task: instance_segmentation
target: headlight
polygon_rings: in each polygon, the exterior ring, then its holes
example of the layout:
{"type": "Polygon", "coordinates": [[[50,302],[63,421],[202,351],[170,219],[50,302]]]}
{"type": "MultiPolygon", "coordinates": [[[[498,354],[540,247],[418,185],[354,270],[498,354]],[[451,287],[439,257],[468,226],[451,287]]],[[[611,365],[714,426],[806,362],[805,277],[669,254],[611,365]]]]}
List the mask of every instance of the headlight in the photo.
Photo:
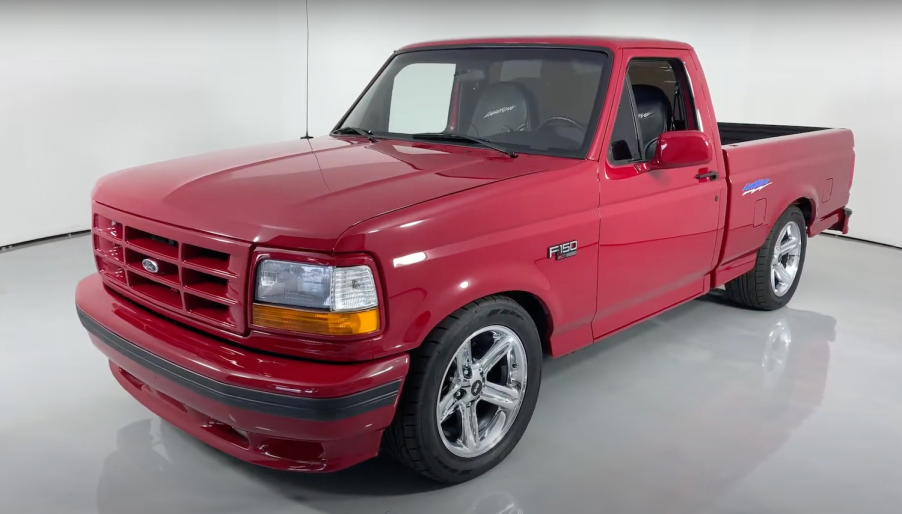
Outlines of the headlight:
{"type": "Polygon", "coordinates": [[[266,260],[259,265],[256,276],[255,301],[253,308],[253,321],[255,325],[299,332],[329,335],[355,335],[373,332],[379,329],[378,297],[372,272],[368,266],[335,267],[271,260],[266,260]]]}

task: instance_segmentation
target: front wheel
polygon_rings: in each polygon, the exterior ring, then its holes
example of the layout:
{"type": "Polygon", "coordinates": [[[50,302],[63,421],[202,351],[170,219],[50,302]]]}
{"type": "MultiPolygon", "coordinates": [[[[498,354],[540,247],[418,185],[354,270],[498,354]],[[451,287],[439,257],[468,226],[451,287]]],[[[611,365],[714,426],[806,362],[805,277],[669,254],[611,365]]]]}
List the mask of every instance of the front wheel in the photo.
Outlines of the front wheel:
{"type": "Polygon", "coordinates": [[[402,463],[433,480],[449,483],[464,482],[482,474],[500,463],[513,449],[524,433],[536,405],[541,379],[542,348],[535,323],[521,305],[506,297],[494,296],[478,300],[462,308],[444,320],[412,355],[411,367],[394,422],[384,435],[385,450],[402,463]]]}
{"type": "Polygon", "coordinates": [[[754,269],[726,284],[726,297],[743,306],[761,310],[775,310],[787,304],[794,294],[801,276],[807,249],[807,236],[805,219],[801,211],[794,204],[784,212],[774,225],[765,243],[758,252],[754,269]]]}

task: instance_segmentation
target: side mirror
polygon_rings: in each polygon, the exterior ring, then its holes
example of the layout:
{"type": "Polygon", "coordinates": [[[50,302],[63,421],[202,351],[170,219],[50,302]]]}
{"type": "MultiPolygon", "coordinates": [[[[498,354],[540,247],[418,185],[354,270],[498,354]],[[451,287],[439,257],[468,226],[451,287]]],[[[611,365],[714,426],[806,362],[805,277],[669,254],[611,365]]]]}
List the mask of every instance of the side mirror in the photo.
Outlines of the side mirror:
{"type": "Polygon", "coordinates": [[[659,137],[653,159],[648,162],[636,164],[636,170],[641,173],[659,169],[666,169],[684,167],[699,166],[709,163],[713,158],[713,149],[708,137],[701,131],[673,131],[662,133],[659,137]]]}

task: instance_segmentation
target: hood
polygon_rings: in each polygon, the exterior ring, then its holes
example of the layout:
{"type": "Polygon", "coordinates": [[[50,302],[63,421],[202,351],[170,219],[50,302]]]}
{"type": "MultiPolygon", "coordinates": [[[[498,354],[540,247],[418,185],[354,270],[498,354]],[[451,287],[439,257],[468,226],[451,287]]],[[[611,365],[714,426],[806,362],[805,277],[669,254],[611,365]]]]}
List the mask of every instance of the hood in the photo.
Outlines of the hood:
{"type": "Polygon", "coordinates": [[[476,148],[386,140],[370,143],[363,140],[323,137],[207,154],[129,169],[106,176],[98,182],[93,198],[98,203],[157,221],[249,242],[281,247],[330,251],[342,233],[355,224],[379,215],[432,199],[505,179],[549,169],[559,158],[525,155],[512,159],[493,151],[476,148]]]}

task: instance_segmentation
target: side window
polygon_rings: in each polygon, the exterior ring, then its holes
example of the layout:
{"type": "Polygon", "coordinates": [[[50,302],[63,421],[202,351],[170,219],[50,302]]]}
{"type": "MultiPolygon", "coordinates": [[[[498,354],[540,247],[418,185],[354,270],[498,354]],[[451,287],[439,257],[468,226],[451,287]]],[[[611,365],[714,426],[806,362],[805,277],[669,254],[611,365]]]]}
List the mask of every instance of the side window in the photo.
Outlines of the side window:
{"type": "Polygon", "coordinates": [[[610,160],[615,163],[622,163],[640,160],[639,141],[637,131],[636,118],[633,108],[631,91],[630,91],[629,80],[625,81],[612,132],[611,145],[609,152],[610,160]]]}
{"type": "MultiPolygon", "coordinates": [[[[680,60],[658,59],[634,59],[629,63],[628,76],[635,113],[632,121],[636,125],[639,139],[638,155],[634,155],[632,160],[647,161],[654,157],[658,139],[663,132],[678,130],[689,130],[698,128],[692,94],[684,68],[680,60]]],[[[611,151],[614,156],[614,145],[619,140],[614,138],[611,151]]],[[[617,121],[619,125],[621,115],[619,110],[617,121]]],[[[615,162],[628,160],[612,158],[615,162]]]]}
{"type": "Polygon", "coordinates": [[[391,97],[388,126],[390,132],[412,133],[427,132],[440,132],[445,130],[448,120],[456,65],[451,63],[416,63],[403,68],[394,78],[391,97]]]}

